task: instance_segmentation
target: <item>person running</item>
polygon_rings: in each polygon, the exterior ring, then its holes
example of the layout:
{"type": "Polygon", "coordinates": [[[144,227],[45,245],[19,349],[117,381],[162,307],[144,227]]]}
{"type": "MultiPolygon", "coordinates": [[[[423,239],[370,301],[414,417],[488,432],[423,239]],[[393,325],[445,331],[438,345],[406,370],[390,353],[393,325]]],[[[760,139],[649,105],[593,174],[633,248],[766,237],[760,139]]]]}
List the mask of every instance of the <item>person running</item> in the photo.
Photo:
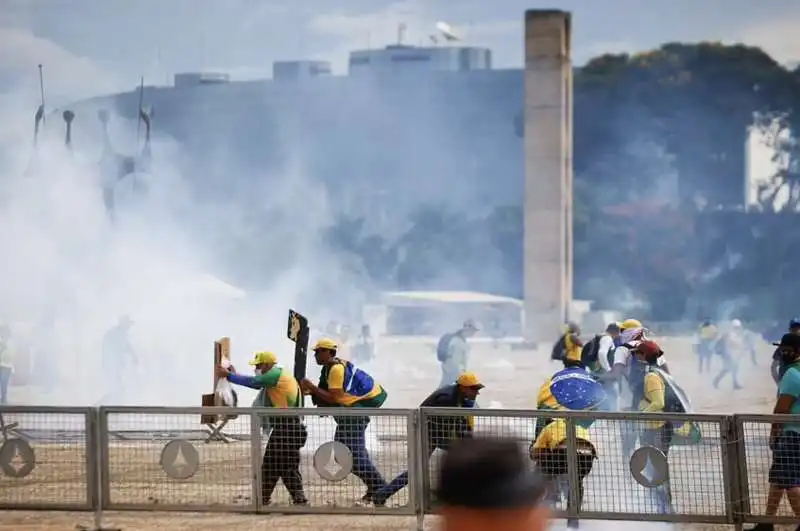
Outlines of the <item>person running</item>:
{"type": "MultiPolygon", "coordinates": [[[[338,344],[330,338],[321,338],[312,348],[316,362],[322,369],[318,385],[305,378],[300,381],[301,388],[305,394],[310,395],[314,404],[320,407],[375,408],[382,406],[387,397],[386,391],[374,378],[350,362],[337,357],[338,344]]],[[[351,451],[353,458],[353,472],[366,486],[366,492],[362,499],[363,503],[372,503],[377,492],[386,486],[384,479],[371,459],[366,444],[366,431],[371,419],[367,416],[333,416],[336,423],[334,440],[342,443],[351,451]]]]}
{"type": "Polygon", "coordinates": [[[733,389],[738,390],[743,388],[740,383],[738,377],[741,359],[748,350],[752,351],[750,356],[754,358],[752,346],[748,346],[742,324],[738,319],[733,319],[730,325],[730,329],[722,335],[716,344],[716,352],[722,362],[722,368],[712,382],[715,388],[719,388],[719,384],[727,375],[731,375],[733,389]]]}
{"type": "Polygon", "coordinates": [[[456,332],[445,334],[439,340],[436,351],[437,359],[440,363],[442,376],[440,382],[439,387],[444,387],[453,384],[460,374],[468,370],[469,345],[467,340],[478,332],[479,328],[474,321],[470,319],[464,322],[461,328],[456,332]]]}
{"type": "MultiPolygon", "coordinates": [[[[289,415],[283,416],[262,417],[262,426],[269,435],[262,462],[262,500],[264,505],[269,505],[274,490],[279,480],[283,481],[294,505],[307,505],[308,501],[305,495],[300,468],[301,457],[300,450],[306,443],[308,435],[306,427],[301,421],[301,416],[289,415]]],[[[299,387],[291,372],[277,365],[277,358],[272,352],[257,352],[249,363],[254,368],[255,376],[250,376],[236,373],[233,368],[217,367],[217,374],[232,383],[260,391],[253,403],[254,407],[287,409],[301,407],[301,396],[299,387]]]]}
{"type": "Polygon", "coordinates": [[[710,320],[706,320],[701,325],[698,330],[695,347],[698,358],[698,369],[701,374],[711,369],[711,361],[715,352],[715,347],[719,337],[718,329],[710,320]]]}
{"type": "MultiPolygon", "coordinates": [[[[780,423],[776,422],[771,425],[769,446],[773,453],[769,474],[769,488],[765,511],[765,516],[776,516],[782,499],[785,495],[796,518],[800,519],[800,422],[780,423]]],[[[775,414],[784,415],[788,414],[800,416],[800,335],[787,332],[775,346],[786,369],[779,383],[778,397],[773,412],[775,414]]],[[[773,531],[774,524],[760,523],[751,529],[759,531],[773,531]]],[[[800,531],[800,524],[795,529],[800,531]]]]}
{"type": "MultiPolygon", "coordinates": [[[[436,407],[441,408],[463,408],[470,409],[474,408],[477,397],[484,386],[473,372],[464,372],[459,376],[454,384],[437,389],[420,404],[420,408],[436,407]]],[[[473,418],[470,414],[462,416],[453,416],[427,417],[427,433],[428,437],[427,456],[430,457],[436,449],[447,451],[453,441],[471,437],[473,432],[473,418]]],[[[374,495],[374,505],[383,506],[389,498],[408,484],[408,470],[399,475],[386,487],[374,495]]]]}

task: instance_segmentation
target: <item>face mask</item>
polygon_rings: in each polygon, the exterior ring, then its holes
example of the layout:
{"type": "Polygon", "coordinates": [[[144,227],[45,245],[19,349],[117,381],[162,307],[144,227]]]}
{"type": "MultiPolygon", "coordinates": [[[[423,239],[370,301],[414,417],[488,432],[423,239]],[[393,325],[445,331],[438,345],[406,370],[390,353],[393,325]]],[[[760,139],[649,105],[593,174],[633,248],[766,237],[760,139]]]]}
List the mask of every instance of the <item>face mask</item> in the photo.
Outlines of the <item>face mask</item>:
{"type": "Polygon", "coordinates": [[[262,370],[258,368],[256,368],[254,369],[254,373],[256,376],[260,376],[262,374],[262,370]]]}

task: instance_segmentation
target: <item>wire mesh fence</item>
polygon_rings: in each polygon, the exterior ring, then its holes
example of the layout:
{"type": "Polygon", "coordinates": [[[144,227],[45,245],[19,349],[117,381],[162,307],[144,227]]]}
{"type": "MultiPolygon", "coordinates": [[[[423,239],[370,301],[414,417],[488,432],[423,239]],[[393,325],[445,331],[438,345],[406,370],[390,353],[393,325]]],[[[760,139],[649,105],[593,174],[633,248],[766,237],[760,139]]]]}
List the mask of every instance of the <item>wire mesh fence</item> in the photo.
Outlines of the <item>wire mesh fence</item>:
{"type": "Polygon", "coordinates": [[[792,509],[792,501],[800,508],[800,420],[797,416],[781,415],[737,415],[735,419],[739,450],[742,454],[740,460],[743,500],[743,518],[746,522],[783,523],[796,523],[798,519],[792,509]]]}
{"type": "Polygon", "coordinates": [[[551,482],[550,500],[560,517],[575,518],[727,523],[746,522],[796,522],[789,502],[782,499],[773,517],[767,501],[800,485],[800,423],[795,416],[756,415],[736,416],[579,412],[559,412],[557,418],[544,411],[424,408],[420,410],[326,409],[279,410],[214,408],[224,423],[204,424],[200,419],[210,408],[71,408],[8,406],[0,408],[0,509],[107,509],[380,514],[420,514],[434,510],[439,461],[460,432],[454,427],[467,425],[471,435],[514,438],[536,468],[551,482]],[[779,422],[774,438],[770,436],[773,422],[779,422]]]}
{"type": "MultiPolygon", "coordinates": [[[[471,421],[474,436],[487,435],[518,440],[521,450],[531,455],[531,463],[551,481],[550,501],[561,516],[588,518],[621,518],[626,516],[652,520],[723,522],[729,519],[728,494],[725,467],[725,448],[721,428],[725,417],[689,415],[644,415],[636,413],[608,414],[579,412],[559,413],[558,418],[544,411],[477,410],[471,421]]],[[[455,425],[452,419],[464,418],[466,410],[422,408],[421,413],[421,455],[432,455],[428,467],[422,466],[424,501],[426,509],[435,507],[435,490],[439,459],[449,440],[442,444],[440,433],[455,425]]]]}
{"type": "Polygon", "coordinates": [[[0,450],[0,508],[58,508],[84,510],[92,508],[95,486],[90,473],[93,469],[92,453],[89,446],[93,439],[92,434],[93,412],[90,408],[50,408],[19,406],[7,406],[0,409],[0,428],[2,435],[0,450]]]}

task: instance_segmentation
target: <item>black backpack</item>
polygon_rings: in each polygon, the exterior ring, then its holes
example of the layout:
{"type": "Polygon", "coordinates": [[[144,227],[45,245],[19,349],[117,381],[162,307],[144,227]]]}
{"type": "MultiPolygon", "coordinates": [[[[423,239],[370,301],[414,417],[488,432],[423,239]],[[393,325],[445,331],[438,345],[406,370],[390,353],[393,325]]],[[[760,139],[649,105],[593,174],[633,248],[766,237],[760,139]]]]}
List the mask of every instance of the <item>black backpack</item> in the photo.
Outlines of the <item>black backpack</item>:
{"type": "Polygon", "coordinates": [[[455,335],[454,333],[449,333],[443,335],[439,340],[436,349],[437,360],[440,362],[445,362],[449,357],[449,346],[452,339],[455,335]]]}
{"type": "Polygon", "coordinates": [[[554,345],[551,352],[551,360],[558,361],[564,361],[566,354],[566,341],[565,336],[561,336],[557,342],[554,345]]]}
{"type": "Polygon", "coordinates": [[[583,346],[581,353],[581,363],[584,368],[591,367],[597,363],[598,359],[601,335],[595,335],[592,339],[583,346]]]}

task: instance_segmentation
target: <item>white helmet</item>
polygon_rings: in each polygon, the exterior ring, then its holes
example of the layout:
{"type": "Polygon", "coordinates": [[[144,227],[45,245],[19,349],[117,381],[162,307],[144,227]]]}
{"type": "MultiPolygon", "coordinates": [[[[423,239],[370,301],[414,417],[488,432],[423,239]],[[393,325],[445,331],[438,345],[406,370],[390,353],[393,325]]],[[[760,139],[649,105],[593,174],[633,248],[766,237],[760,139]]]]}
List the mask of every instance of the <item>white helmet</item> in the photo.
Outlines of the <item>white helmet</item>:
{"type": "Polygon", "coordinates": [[[741,328],[742,326],[742,322],[738,319],[733,319],[730,324],[732,328],[741,328]]]}

